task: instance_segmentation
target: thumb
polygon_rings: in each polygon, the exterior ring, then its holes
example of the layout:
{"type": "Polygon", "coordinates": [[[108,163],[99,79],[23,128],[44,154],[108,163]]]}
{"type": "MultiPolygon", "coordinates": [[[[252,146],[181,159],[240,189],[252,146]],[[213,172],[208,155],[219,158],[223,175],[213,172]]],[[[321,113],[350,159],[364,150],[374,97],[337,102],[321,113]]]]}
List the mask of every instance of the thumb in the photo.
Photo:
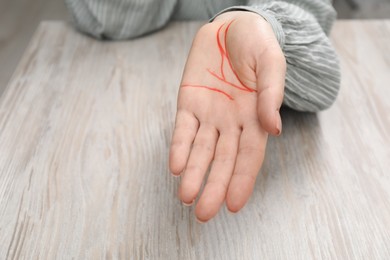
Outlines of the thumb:
{"type": "Polygon", "coordinates": [[[262,53],[261,57],[257,61],[256,73],[257,79],[257,88],[258,98],[257,111],[259,120],[261,125],[264,130],[273,135],[279,135],[282,130],[282,124],[279,110],[283,101],[286,70],[286,61],[283,53],[278,45],[272,50],[268,49],[262,53]]]}

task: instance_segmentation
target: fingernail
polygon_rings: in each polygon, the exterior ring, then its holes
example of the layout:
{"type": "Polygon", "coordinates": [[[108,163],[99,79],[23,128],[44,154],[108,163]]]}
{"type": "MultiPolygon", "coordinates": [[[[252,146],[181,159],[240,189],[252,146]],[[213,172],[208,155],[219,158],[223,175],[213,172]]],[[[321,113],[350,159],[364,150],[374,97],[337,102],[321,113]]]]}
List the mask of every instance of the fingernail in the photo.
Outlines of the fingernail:
{"type": "Polygon", "coordinates": [[[280,135],[281,134],[282,124],[280,115],[278,111],[276,111],[277,123],[276,122],[277,135],[280,135]]]}
{"type": "Polygon", "coordinates": [[[278,137],[281,133],[280,127],[277,126],[276,128],[277,130],[276,134],[278,137]]]}
{"type": "Polygon", "coordinates": [[[227,212],[232,215],[236,215],[238,213],[236,212],[230,211],[228,208],[227,212]]]}
{"type": "Polygon", "coordinates": [[[192,206],[195,200],[194,200],[190,203],[186,203],[183,201],[182,200],[183,205],[188,206],[192,206]]]}
{"type": "Polygon", "coordinates": [[[207,221],[203,221],[197,218],[196,217],[196,221],[201,224],[207,223],[207,221]]]}
{"type": "Polygon", "coordinates": [[[174,174],[172,171],[171,174],[172,176],[178,178],[176,177],[180,177],[183,176],[184,170],[182,171],[178,174],[174,174]]]}

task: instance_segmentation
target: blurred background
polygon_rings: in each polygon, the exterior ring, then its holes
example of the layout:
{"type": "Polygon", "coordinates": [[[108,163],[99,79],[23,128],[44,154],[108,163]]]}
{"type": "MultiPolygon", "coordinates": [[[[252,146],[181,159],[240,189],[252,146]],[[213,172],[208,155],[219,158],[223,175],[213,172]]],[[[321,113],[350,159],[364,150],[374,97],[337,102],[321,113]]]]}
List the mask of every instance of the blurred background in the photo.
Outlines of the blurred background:
{"type": "MultiPolygon", "coordinates": [[[[4,91],[8,82],[32,36],[41,20],[60,20],[69,21],[70,17],[68,16],[66,8],[62,0],[0,0],[0,97],[4,91]]],[[[336,11],[337,10],[339,19],[390,19],[390,0],[333,0],[336,11]]]]}

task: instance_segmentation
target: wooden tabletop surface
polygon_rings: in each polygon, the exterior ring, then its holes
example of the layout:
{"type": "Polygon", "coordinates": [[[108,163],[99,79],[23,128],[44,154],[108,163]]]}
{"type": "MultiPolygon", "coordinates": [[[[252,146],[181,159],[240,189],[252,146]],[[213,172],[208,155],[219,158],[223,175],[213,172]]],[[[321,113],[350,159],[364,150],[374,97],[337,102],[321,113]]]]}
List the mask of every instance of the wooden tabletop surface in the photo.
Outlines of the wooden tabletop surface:
{"type": "Polygon", "coordinates": [[[173,23],[161,31],[133,41],[117,42],[100,42],[75,32],[69,25],[58,22],[45,22],[39,27],[0,101],[0,259],[220,259],[390,259],[390,21],[338,21],[332,33],[332,40],[340,56],[343,78],[339,97],[331,109],[315,114],[283,110],[283,135],[270,139],[264,165],[258,178],[253,196],[241,213],[231,215],[224,208],[215,219],[205,224],[195,222],[194,208],[183,206],[176,197],[179,179],[171,177],[167,168],[168,151],[176,109],[176,94],[185,61],[193,36],[201,23],[173,23]]]}

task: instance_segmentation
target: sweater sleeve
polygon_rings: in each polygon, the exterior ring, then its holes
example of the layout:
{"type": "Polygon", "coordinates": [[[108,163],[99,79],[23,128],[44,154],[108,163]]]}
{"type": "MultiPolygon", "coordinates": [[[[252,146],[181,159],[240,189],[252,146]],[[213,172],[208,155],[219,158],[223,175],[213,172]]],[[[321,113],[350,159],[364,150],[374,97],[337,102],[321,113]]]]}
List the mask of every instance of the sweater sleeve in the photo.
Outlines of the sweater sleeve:
{"type": "Polygon", "coordinates": [[[218,15],[224,12],[238,10],[250,11],[257,13],[270,23],[278,40],[286,59],[287,65],[285,88],[285,92],[283,104],[289,107],[300,111],[315,112],[329,108],[334,102],[337,96],[340,85],[340,71],[338,57],[328,37],[331,27],[336,17],[336,13],[329,0],[300,0],[278,1],[267,1],[257,0],[246,6],[234,6],[221,11],[218,15]]]}
{"type": "Polygon", "coordinates": [[[173,13],[177,0],[98,0],[65,0],[65,3],[71,15],[75,26],[81,31],[94,37],[101,39],[128,39],[137,37],[159,29],[168,23],[173,13]]]}

